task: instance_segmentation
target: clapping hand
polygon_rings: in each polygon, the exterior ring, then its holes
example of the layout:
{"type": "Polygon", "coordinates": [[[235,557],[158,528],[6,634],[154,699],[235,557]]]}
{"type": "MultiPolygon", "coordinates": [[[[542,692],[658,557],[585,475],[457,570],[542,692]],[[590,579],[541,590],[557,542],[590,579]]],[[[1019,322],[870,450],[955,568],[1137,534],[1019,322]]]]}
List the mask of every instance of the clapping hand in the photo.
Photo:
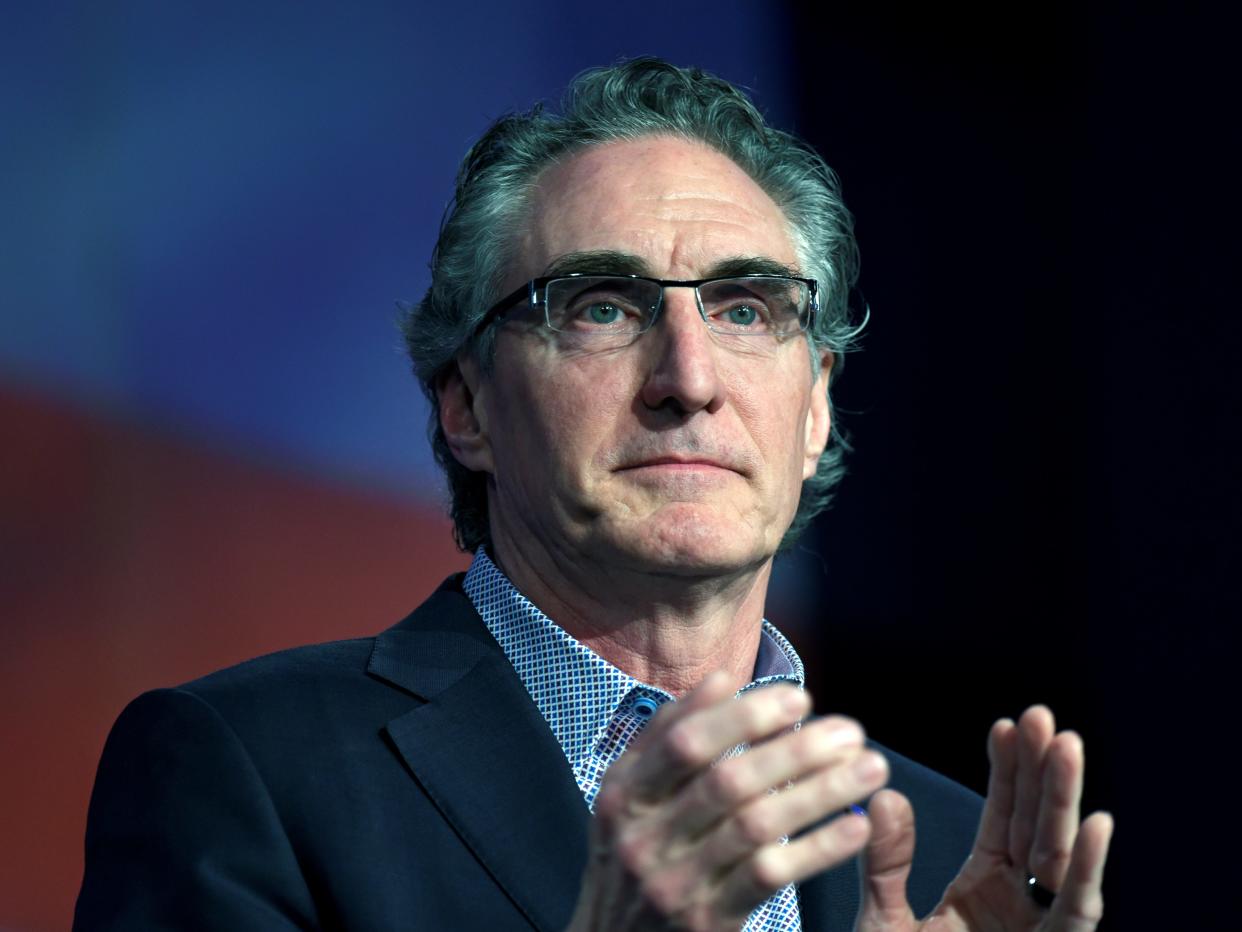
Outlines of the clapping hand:
{"type": "Polygon", "coordinates": [[[988,745],[991,769],[987,800],[971,856],[929,917],[919,922],[907,903],[905,889],[915,846],[914,813],[906,797],[888,789],[876,794],[868,807],[873,830],[863,858],[864,897],[855,932],[1092,932],[1103,915],[1101,881],[1113,826],[1111,815],[1098,812],[1079,822],[1083,772],[1083,743],[1077,734],[1067,731],[1056,733],[1053,715],[1046,707],[1033,706],[1016,723],[1003,719],[991,728],[988,745]]]}
{"type": "Polygon", "coordinates": [[[739,930],[750,912],[779,889],[837,865],[858,853],[868,837],[868,819],[854,813],[838,814],[874,793],[887,780],[888,768],[881,754],[865,749],[862,728],[849,719],[831,715],[791,730],[811,710],[807,693],[787,685],[764,687],[735,698],[727,677],[716,674],[675,704],[665,705],[632,748],[611,767],[599,793],[590,837],[591,853],[571,928],[575,932],[610,930],[739,930]],[[745,754],[720,759],[739,743],[752,746],[745,754]]]}

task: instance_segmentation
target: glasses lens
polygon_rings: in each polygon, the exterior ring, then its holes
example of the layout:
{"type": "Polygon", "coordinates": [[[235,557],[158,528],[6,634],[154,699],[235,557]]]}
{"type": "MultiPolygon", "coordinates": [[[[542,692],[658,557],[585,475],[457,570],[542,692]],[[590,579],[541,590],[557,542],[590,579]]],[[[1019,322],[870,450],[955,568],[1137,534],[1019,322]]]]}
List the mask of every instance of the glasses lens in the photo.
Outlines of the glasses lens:
{"type": "Polygon", "coordinates": [[[700,286],[699,291],[710,329],[719,333],[760,336],[786,336],[806,329],[809,290],[804,283],[793,279],[777,277],[744,277],[716,280],[700,286]]]}
{"type": "Polygon", "coordinates": [[[581,276],[555,279],[547,284],[546,304],[548,324],[554,330],[587,339],[635,337],[649,326],[661,297],[661,288],[653,282],[623,277],[581,276]]]}

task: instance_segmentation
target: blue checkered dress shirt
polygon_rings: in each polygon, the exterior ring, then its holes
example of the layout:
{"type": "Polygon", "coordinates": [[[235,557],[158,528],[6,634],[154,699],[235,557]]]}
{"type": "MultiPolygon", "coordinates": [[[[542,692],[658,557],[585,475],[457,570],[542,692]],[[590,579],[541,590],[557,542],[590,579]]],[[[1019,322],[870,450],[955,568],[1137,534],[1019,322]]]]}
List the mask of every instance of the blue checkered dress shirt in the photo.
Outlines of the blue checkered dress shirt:
{"type": "MultiPolygon", "coordinates": [[[[630,745],[660,705],[675,699],[668,693],[631,677],[573,638],[524,597],[480,548],[465,578],[463,589],[509,659],[564,752],[590,811],[607,769],[630,745]]],[[[753,680],[740,693],[778,680],[804,685],[803,664],[792,646],[776,628],[764,620],[753,680]]],[[[788,885],[759,906],[747,920],[743,932],[801,932],[796,886],[788,885]]]]}

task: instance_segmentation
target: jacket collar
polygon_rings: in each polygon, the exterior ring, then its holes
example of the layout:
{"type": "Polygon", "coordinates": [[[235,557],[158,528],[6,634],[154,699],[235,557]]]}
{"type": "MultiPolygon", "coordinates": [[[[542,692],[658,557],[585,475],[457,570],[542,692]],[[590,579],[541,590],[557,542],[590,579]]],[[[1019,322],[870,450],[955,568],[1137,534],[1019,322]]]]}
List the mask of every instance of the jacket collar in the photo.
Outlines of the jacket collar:
{"type": "Polygon", "coordinates": [[[419,706],[387,723],[386,735],[416,781],[512,901],[537,929],[560,930],[568,924],[586,862],[588,813],[566,759],[522,683],[460,588],[460,576],[451,578],[407,619],[377,637],[367,672],[423,700],[419,706]]]}

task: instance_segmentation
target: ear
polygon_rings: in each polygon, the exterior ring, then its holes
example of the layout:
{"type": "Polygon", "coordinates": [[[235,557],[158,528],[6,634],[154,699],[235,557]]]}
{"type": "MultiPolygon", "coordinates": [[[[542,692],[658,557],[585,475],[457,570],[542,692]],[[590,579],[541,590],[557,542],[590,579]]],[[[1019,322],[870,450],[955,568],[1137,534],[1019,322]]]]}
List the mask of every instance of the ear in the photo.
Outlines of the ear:
{"type": "Polygon", "coordinates": [[[452,454],[461,465],[473,471],[493,473],[494,467],[487,424],[487,386],[482,377],[476,359],[463,352],[436,381],[436,393],[439,406],[439,421],[452,454]]]}
{"type": "Polygon", "coordinates": [[[829,350],[821,350],[821,363],[820,372],[812,388],[804,435],[805,446],[804,451],[803,480],[811,478],[817,470],[819,459],[826,447],[831,429],[831,412],[827,391],[835,358],[829,350]]]}

